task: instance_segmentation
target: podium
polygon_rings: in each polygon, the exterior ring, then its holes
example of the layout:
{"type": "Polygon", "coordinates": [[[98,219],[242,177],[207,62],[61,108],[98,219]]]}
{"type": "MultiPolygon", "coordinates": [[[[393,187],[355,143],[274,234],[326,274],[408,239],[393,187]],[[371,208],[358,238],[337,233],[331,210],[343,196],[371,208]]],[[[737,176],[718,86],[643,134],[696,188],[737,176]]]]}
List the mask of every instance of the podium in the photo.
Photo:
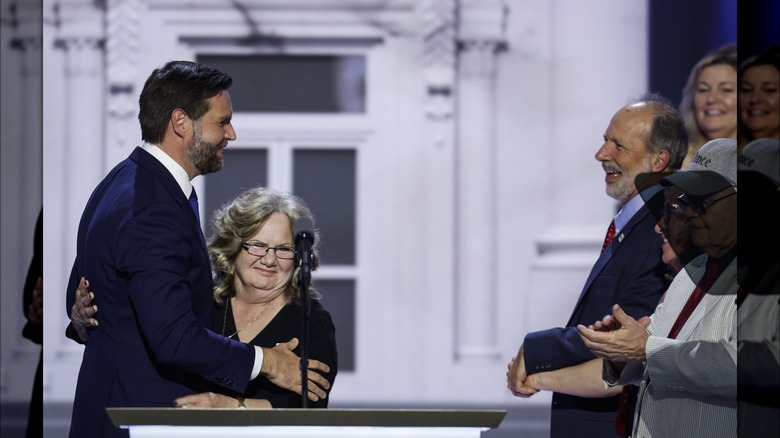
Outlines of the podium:
{"type": "Polygon", "coordinates": [[[237,437],[242,438],[257,437],[280,438],[359,438],[369,437],[392,438],[426,437],[437,438],[479,438],[482,431],[498,427],[506,414],[504,410],[403,410],[335,409],[245,409],[165,408],[107,408],[107,412],[115,425],[129,430],[130,438],[174,438],[237,437]]]}

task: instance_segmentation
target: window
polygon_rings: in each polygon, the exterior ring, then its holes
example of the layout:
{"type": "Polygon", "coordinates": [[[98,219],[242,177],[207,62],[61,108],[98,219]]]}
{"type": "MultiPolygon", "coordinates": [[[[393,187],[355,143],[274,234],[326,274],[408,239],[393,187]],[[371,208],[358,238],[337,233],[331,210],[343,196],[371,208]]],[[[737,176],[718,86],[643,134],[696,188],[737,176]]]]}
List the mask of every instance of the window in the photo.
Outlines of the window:
{"type": "Polygon", "coordinates": [[[202,193],[199,197],[204,198],[204,216],[200,219],[204,226],[204,235],[208,238],[212,235],[211,222],[214,212],[249,188],[267,185],[268,154],[266,149],[231,149],[229,145],[223,152],[224,165],[222,170],[205,176],[205,197],[202,193]]]}
{"type": "Polygon", "coordinates": [[[234,111],[265,113],[365,113],[365,57],[357,55],[200,55],[197,61],[230,74],[234,80],[230,91],[234,111]]]}

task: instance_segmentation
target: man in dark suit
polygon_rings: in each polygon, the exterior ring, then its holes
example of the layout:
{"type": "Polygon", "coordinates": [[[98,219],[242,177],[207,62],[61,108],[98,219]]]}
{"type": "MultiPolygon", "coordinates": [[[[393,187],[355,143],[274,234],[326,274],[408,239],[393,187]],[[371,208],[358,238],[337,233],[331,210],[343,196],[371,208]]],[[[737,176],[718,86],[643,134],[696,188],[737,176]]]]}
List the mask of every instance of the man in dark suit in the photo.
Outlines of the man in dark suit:
{"type": "MultiPolygon", "coordinates": [[[[604,143],[595,156],[604,169],[607,194],[621,203],[621,208],[614,220],[614,227],[581,292],[566,326],[527,334],[516,356],[510,363],[507,376],[509,389],[517,396],[530,397],[539,390],[526,384],[527,375],[534,373],[557,370],[582,364],[596,357],[583,343],[576,328],[577,324],[591,324],[590,317],[598,319],[610,313],[612,306],[617,303],[630,315],[637,319],[652,314],[665,288],[665,268],[660,256],[661,236],[654,231],[657,215],[651,214],[651,209],[660,209],[664,198],[661,188],[657,183],[664,174],[679,169],[687,149],[687,136],[682,119],[668,101],[658,95],[648,95],[621,108],[613,117],[604,135],[604,143]],[[639,187],[634,179],[641,174],[650,174],[639,187]]],[[[587,398],[554,391],[551,418],[551,437],[590,437],[599,438],[619,436],[615,427],[619,396],[587,398]]]]}
{"type": "Polygon", "coordinates": [[[222,151],[237,136],[231,124],[232,106],[228,89],[233,81],[229,75],[197,63],[174,60],[157,69],[148,78],[141,93],[139,118],[144,144],[111,171],[96,188],[85,207],[79,226],[76,257],[68,287],[67,312],[73,306],[80,279],[85,276],[99,296],[95,301],[100,310],[100,328],[90,329],[71,324],[69,337],[87,338],[76,390],[70,433],[70,437],[127,437],[129,432],[116,428],[104,410],[108,407],[171,407],[175,398],[204,390],[214,384],[242,393],[250,380],[262,375],[280,386],[300,392],[300,381],[287,377],[298,375],[298,359],[283,343],[273,349],[264,349],[229,339],[209,331],[213,299],[209,258],[197,213],[197,204],[190,181],[195,177],[219,170],[223,166],[222,151]]]}

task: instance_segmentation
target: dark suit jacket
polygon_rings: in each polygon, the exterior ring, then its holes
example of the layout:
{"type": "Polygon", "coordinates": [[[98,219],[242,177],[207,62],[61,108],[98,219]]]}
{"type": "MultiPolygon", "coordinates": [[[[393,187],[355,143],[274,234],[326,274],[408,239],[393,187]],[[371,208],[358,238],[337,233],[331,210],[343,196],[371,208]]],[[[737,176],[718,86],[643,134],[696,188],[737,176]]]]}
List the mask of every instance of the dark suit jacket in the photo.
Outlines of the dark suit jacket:
{"type": "Polygon", "coordinates": [[[67,314],[74,303],[73,293],[82,275],[89,279],[100,313],[100,330],[94,330],[85,348],[74,400],[70,436],[74,438],[110,436],[128,437],[128,432],[115,427],[105,412],[105,407],[172,407],[174,398],[200,391],[214,383],[228,389],[243,392],[247,386],[255,356],[254,347],[227,339],[204,328],[210,326],[213,303],[211,269],[203,235],[187,199],[171,174],[160,162],[141,148],[136,148],[128,158],[116,166],[95,189],[84,210],[78,231],[77,253],[67,290],[67,314]]]}
{"type": "MultiPolygon", "coordinates": [[[[634,215],[615,237],[611,244],[601,255],[592,269],[570,318],[565,328],[554,328],[528,334],[524,341],[525,364],[528,373],[550,371],[575,365],[596,358],[582,341],[576,329],[577,324],[589,325],[611,313],[613,304],[618,304],[630,315],[635,318],[652,315],[666,287],[664,276],[665,266],[661,259],[661,238],[654,229],[663,200],[663,191],[654,195],[634,215]]],[[[600,438],[618,436],[614,426],[619,396],[600,399],[584,398],[554,393],[552,402],[551,425],[551,438],[565,437],[600,438]]]]}

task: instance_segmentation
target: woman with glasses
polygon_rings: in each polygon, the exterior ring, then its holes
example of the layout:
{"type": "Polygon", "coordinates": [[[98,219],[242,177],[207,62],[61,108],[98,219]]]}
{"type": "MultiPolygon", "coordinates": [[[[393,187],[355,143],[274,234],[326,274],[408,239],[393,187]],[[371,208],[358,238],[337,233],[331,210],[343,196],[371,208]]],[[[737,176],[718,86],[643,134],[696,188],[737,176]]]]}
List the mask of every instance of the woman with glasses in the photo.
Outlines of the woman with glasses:
{"type": "MultiPolygon", "coordinates": [[[[216,212],[214,222],[214,234],[208,244],[214,279],[214,309],[212,317],[212,331],[227,337],[262,347],[272,348],[295,339],[289,346],[300,357],[297,341],[301,334],[302,312],[297,280],[296,253],[292,226],[297,218],[313,219],[309,209],[301,199],[293,195],[262,187],[248,190],[216,212]]],[[[337,353],[334,324],[329,313],[319,302],[320,295],[310,286],[309,295],[311,299],[308,341],[309,358],[327,365],[326,370],[320,373],[310,367],[308,374],[310,407],[326,408],[328,403],[328,395],[337,374],[337,353]]],[[[302,405],[300,395],[280,387],[265,378],[259,378],[250,382],[246,394],[225,394],[222,389],[181,397],[174,404],[180,407],[256,408],[296,408],[302,405]]],[[[318,234],[315,229],[311,268],[315,270],[319,266],[318,234]]],[[[72,319],[76,320],[90,304],[75,300],[81,307],[72,311],[72,319]]]]}

